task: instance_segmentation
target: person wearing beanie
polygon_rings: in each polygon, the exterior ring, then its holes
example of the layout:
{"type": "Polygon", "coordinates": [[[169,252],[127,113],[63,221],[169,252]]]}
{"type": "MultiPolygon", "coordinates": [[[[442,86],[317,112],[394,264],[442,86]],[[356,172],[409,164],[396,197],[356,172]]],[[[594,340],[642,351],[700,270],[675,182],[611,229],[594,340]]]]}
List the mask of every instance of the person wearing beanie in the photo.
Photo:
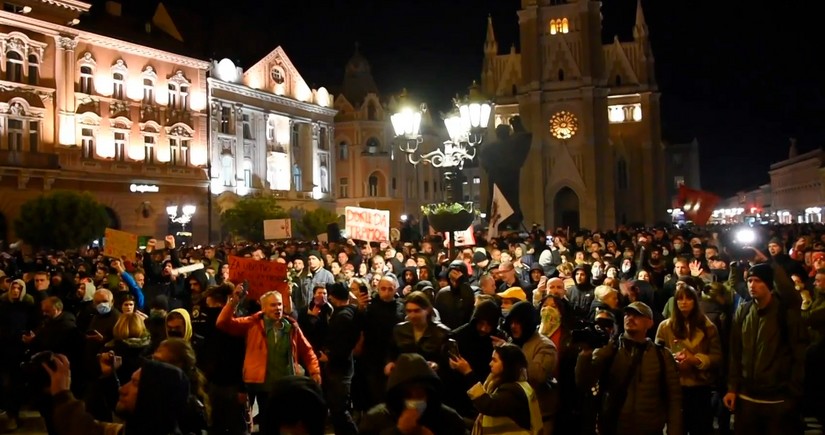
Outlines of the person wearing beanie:
{"type": "Polygon", "coordinates": [[[132,375],[131,380],[121,387],[115,413],[123,420],[123,424],[99,422],[86,412],[83,402],[75,399],[69,389],[71,378],[69,362],[65,355],[55,354],[50,363],[43,365],[51,379],[50,391],[54,402],[54,420],[60,423],[61,433],[74,434],[162,435],[179,434],[178,416],[182,414],[189,398],[189,381],[181,370],[169,364],[153,361],[148,361],[132,375]]]}
{"type": "Polygon", "coordinates": [[[490,260],[489,255],[485,249],[481,248],[474,252],[472,257],[473,271],[469,281],[470,285],[478,285],[479,282],[482,275],[489,272],[490,260]]]}
{"type": "Polygon", "coordinates": [[[329,270],[325,269],[322,255],[316,249],[308,252],[306,259],[306,273],[302,273],[300,277],[300,292],[295,292],[292,298],[293,305],[292,310],[296,313],[302,312],[313,298],[315,289],[335,282],[335,278],[329,270]]]}
{"type": "Polygon", "coordinates": [[[469,321],[474,309],[474,293],[471,287],[467,282],[468,274],[466,265],[463,261],[457,260],[450,263],[447,269],[448,277],[448,285],[440,289],[436,295],[433,305],[440,315],[442,323],[451,329],[455,329],[469,321]]]}
{"type": "Polygon", "coordinates": [[[798,426],[799,407],[804,389],[805,363],[808,340],[801,314],[802,301],[784,267],[775,261],[753,265],[747,272],[747,287],[752,300],[739,306],[732,321],[730,339],[730,350],[727,393],[723,399],[724,406],[736,414],[735,433],[761,434],[792,433],[798,426]]]}
{"type": "Polygon", "coordinates": [[[324,373],[324,379],[327,384],[326,393],[335,434],[353,435],[357,434],[357,428],[349,412],[351,386],[354,373],[353,351],[360,337],[360,330],[356,318],[356,307],[350,304],[350,290],[342,283],[334,283],[327,286],[333,311],[329,321],[329,326],[323,347],[319,357],[324,373]]]}

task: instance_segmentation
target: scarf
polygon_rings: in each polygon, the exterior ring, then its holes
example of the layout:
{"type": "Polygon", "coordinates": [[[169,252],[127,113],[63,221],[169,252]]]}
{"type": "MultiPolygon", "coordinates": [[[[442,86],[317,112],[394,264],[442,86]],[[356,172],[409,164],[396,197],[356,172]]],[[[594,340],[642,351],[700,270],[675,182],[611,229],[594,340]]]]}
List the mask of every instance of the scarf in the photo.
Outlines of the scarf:
{"type": "Polygon", "coordinates": [[[541,323],[539,327],[539,333],[549,338],[558,330],[561,324],[561,314],[557,307],[547,306],[541,309],[540,313],[541,319],[541,323]]]}

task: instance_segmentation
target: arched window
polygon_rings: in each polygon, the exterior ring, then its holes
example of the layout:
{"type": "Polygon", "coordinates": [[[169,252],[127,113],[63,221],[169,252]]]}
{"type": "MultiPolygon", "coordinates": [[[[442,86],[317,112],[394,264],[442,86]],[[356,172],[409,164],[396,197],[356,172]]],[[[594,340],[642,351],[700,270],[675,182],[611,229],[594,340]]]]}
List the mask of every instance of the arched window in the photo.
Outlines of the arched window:
{"type": "Polygon", "coordinates": [[[565,34],[569,33],[569,23],[567,18],[563,18],[561,21],[560,28],[560,33],[565,33],[565,34]]]}
{"type": "Polygon", "coordinates": [[[253,176],[253,166],[251,160],[244,160],[243,169],[244,187],[248,188],[252,188],[253,176]]]}
{"type": "Polygon", "coordinates": [[[511,92],[514,97],[517,93],[517,85],[515,84],[513,84],[511,88],[511,92]]]}
{"type": "Polygon", "coordinates": [[[617,74],[615,77],[615,84],[617,87],[622,86],[622,80],[621,76],[617,74]]]}
{"type": "Polygon", "coordinates": [[[371,197],[377,197],[378,195],[378,176],[374,173],[369,177],[368,182],[368,196],[371,197]]]}
{"type": "Polygon", "coordinates": [[[556,20],[551,20],[550,23],[549,30],[551,35],[555,35],[557,32],[557,28],[556,24],[557,24],[556,20]]]}
{"type": "Polygon", "coordinates": [[[39,79],[39,60],[37,56],[31,53],[28,57],[28,71],[27,81],[29,85],[38,85],[39,79]]]}
{"type": "Polygon", "coordinates": [[[293,183],[295,191],[302,191],[303,187],[302,174],[302,170],[297,164],[293,164],[293,183]]]}
{"type": "Polygon", "coordinates": [[[368,120],[373,121],[377,119],[376,108],[374,103],[370,102],[367,109],[368,111],[368,120]]]}
{"type": "Polygon", "coordinates": [[[564,81],[565,75],[564,76],[564,71],[563,69],[559,69],[558,72],[558,81],[564,81]]]}
{"type": "Polygon", "coordinates": [[[124,74],[117,72],[113,74],[113,92],[112,96],[114,99],[123,100],[124,98],[124,89],[125,85],[124,80],[124,74]]]}
{"type": "Polygon", "coordinates": [[[628,176],[627,163],[623,157],[618,159],[616,171],[617,181],[617,185],[618,189],[622,191],[627,190],[628,186],[628,176]]]}
{"type": "Polygon", "coordinates": [[[6,81],[19,82],[22,80],[23,60],[22,56],[18,53],[14,51],[10,51],[6,53],[6,81]]]}
{"type": "Polygon", "coordinates": [[[372,137],[367,140],[366,147],[366,152],[370,154],[374,154],[379,152],[380,150],[380,143],[377,138],[372,137]]]}
{"type": "Polygon", "coordinates": [[[82,66],[80,69],[80,92],[86,94],[92,94],[93,90],[93,71],[92,67],[88,66],[82,66]]]}

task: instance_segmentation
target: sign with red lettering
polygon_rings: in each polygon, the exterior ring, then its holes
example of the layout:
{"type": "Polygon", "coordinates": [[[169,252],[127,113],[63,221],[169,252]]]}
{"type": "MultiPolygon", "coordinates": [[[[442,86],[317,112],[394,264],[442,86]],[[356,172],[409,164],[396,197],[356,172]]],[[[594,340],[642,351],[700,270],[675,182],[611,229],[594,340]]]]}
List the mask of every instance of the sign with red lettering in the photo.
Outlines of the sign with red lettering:
{"type": "Polygon", "coordinates": [[[246,279],[249,283],[248,293],[249,297],[257,300],[262,295],[270,291],[279,291],[283,297],[284,312],[289,313],[291,309],[290,304],[290,296],[289,285],[287,281],[287,269],[286,264],[272,261],[262,260],[233,256],[229,256],[228,260],[229,266],[229,281],[236,285],[243,283],[246,279]]]}
{"type": "Polygon", "coordinates": [[[352,239],[370,242],[381,242],[390,240],[389,230],[390,212],[386,210],[382,210],[354,207],[346,207],[345,212],[345,220],[347,236],[352,239]]]}

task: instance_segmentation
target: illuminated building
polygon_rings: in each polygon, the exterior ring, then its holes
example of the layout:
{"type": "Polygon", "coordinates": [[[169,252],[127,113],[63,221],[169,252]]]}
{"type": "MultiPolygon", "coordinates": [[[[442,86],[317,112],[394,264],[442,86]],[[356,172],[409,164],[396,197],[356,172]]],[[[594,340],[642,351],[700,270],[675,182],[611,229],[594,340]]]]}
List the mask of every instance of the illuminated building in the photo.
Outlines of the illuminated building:
{"type": "MultiPolygon", "coordinates": [[[[109,0],[103,9],[88,14],[90,5],[77,0],[20,0],[14,3],[5,2],[0,18],[0,182],[0,239],[8,240],[12,221],[25,201],[53,189],[89,191],[106,207],[111,219],[110,226],[140,235],[161,237],[171,229],[165,207],[173,204],[192,205],[203,211],[207,191],[206,104],[206,73],[210,63],[176,53],[183,43],[163,3],[142,15],[134,15],[125,5],[109,0]],[[96,32],[102,22],[113,33],[96,32]]],[[[207,221],[204,213],[195,213],[191,225],[196,241],[205,239],[207,221]]]]}
{"type": "Polygon", "coordinates": [[[281,47],[278,47],[245,71],[228,59],[212,62],[209,80],[211,184],[212,193],[217,196],[218,211],[231,208],[240,197],[266,195],[278,198],[278,204],[286,210],[296,207],[307,209],[322,207],[334,209],[333,181],[335,176],[335,168],[332,142],[335,132],[333,120],[336,112],[332,107],[332,98],[325,88],[310,89],[281,47]]]}
{"type": "MultiPolygon", "coordinates": [[[[406,157],[393,142],[394,134],[390,119],[396,101],[394,97],[383,101],[372,76],[370,64],[358,50],[346,64],[342,92],[336,97],[334,107],[338,111],[335,118],[336,178],[336,203],[340,214],[348,206],[383,209],[391,211],[391,226],[396,227],[402,216],[421,218],[420,205],[443,200],[444,185],[439,171],[431,166],[409,164],[406,157]]],[[[422,150],[432,151],[446,139],[446,132],[440,127],[435,126],[430,113],[426,111],[422,120],[422,131],[423,141],[420,146],[422,150]]]]}
{"type": "Polygon", "coordinates": [[[571,228],[608,229],[620,224],[651,223],[665,219],[668,200],[665,185],[665,152],[661,137],[660,102],[654,72],[654,62],[641,3],[637,3],[636,18],[631,40],[621,40],[616,36],[608,44],[603,44],[600,3],[586,0],[552,1],[524,0],[518,13],[521,52],[512,47],[508,53],[500,54],[491,19],[488,24],[482,73],[482,88],[485,93],[495,98],[495,124],[507,123],[513,116],[519,115],[526,129],[533,134],[533,143],[521,176],[520,201],[526,222],[535,222],[551,228],[571,228]]]}

